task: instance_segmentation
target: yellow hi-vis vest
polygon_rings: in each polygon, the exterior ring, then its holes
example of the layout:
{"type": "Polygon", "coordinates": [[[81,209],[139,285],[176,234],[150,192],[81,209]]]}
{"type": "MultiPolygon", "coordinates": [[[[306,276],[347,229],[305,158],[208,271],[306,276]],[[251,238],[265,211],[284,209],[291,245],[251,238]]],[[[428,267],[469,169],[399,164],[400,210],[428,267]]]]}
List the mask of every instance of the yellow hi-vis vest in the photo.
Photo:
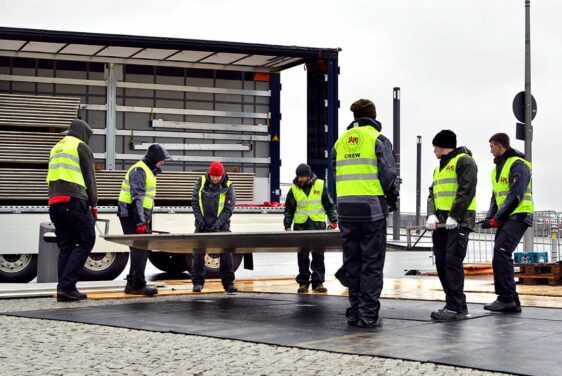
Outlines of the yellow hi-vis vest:
{"type": "MultiPolygon", "coordinates": [[[[492,173],[492,182],[496,203],[499,209],[506,199],[510,188],[509,176],[511,167],[515,161],[520,160],[524,162],[531,171],[531,163],[519,157],[509,157],[506,161],[500,174],[499,180],[496,180],[496,167],[493,168],[492,173]]],[[[519,204],[510,215],[520,213],[534,213],[534,204],[532,194],[532,185],[530,180],[527,190],[519,204]]]]}
{"type": "MultiPolygon", "coordinates": [[[[201,212],[202,216],[204,216],[203,200],[202,198],[203,194],[203,189],[205,185],[206,181],[206,177],[204,174],[201,179],[201,186],[199,190],[199,205],[201,212]]],[[[217,218],[219,217],[222,212],[224,208],[227,192],[229,190],[227,190],[219,194],[219,200],[217,212],[217,218]]],[[[229,180],[227,183],[227,187],[231,187],[231,183],[229,180]]]]}
{"type": "Polygon", "coordinates": [[[368,126],[362,126],[360,127],[355,127],[345,132],[336,142],[334,147],[336,152],[336,193],[337,197],[352,196],[383,196],[384,192],[378,176],[378,170],[377,159],[375,151],[375,143],[380,134],[375,128],[368,126]]]}
{"type": "Polygon", "coordinates": [[[61,140],[51,149],[47,176],[46,180],[47,184],[53,181],[61,180],[77,184],[85,188],[86,187],[83,175],[80,166],[78,147],[83,141],[73,136],[66,136],[61,140]]]}
{"type": "Polygon", "coordinates": [[[142,161],[139,161],[129,168],[122,183],[121,189],[118,200],[125,203],[130,204],[132,203],[132,199],[130,189],[129,178],[131,171],[137,168],[142,168],[145,173],[145,195],[143,201],[143,208],[150,210],[154,205],[154,200],[156,196],[156,187],[157,181],[156,177],[150,168],[142,161]]]}
{"type": "Polygon", "coordinates": [[[292,192],[297,204],[296,211],[294,217],[294,224],[302,224],[306,222],[308,218],[317,222],[325,222],[325,210],[322,204],[322,197],[324,186],[324,181],[320,179],[317,179],[311,188],[308,197],[303,190],[295,184],[292,185],[292,192]]]}
{"type": "MultiPolygon", "coordinates": [[[[435,206],[437,210],[449,211],[452,209],[454,201],[456,197],[458,188],[458,177],[456,172],[458,160],[462,157],[466,156],[472,158],[467,153],[460,153],[449,161],[445,167],[440,170],[439,166],[435,167],[433,182],[433,193],[435,206]]],[[[476,210],[476,197],[474,197],[467,210],[476,210]]]]}

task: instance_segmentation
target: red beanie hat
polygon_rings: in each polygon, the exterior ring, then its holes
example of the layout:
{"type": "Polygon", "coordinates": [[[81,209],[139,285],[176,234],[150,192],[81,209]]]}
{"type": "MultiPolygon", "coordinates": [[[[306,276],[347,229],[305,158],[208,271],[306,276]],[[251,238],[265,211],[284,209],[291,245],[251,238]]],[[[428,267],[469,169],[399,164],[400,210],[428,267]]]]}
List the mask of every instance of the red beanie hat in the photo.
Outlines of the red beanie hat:
{"type": "Polygon", "coordinates": [[[222,163],[218,161],[214,161],[216,162],[212,162],[209,168],[209,172],[208,170],[209,175],[216,176],[223,176],[225,173],[224,167],[222,163]]]}

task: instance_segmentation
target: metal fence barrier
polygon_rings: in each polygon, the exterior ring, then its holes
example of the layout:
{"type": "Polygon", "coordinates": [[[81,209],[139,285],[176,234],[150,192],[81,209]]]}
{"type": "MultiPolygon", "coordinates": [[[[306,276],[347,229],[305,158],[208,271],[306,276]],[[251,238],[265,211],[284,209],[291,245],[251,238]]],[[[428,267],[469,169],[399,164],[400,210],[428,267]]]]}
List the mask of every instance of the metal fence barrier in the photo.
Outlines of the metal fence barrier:
{"type": "MultiPolygon", "coordinates": [[[[560,243],[559,230],[562,224],[562,214],[555,211],[536,211],[534,214],[533,226],[534,230],[534,245],[532,250],[527,250],[523,248],[523,242],[522,240],[515,251],[536,252],[548,252],[550,262],[562,261],[560,249],[560,243]]],[[[481,229],[477,227],[470,235],[465,263],[487,263],[491,262],[493,255],[495,233],[496,229],[481,229]]],[[[401,228],[406,228],[406,242],[408,248],[413,248],[415,243],[426,244],[431,242],[431,232],[418,229],[425,226],[426,215],[422,215],[419,224],[415,222],[415,214],[409,213],[401,213],[401,228]]],[[[480,212],[476,214],[476,221],[484,220],[487,212],[480,212]]]]}

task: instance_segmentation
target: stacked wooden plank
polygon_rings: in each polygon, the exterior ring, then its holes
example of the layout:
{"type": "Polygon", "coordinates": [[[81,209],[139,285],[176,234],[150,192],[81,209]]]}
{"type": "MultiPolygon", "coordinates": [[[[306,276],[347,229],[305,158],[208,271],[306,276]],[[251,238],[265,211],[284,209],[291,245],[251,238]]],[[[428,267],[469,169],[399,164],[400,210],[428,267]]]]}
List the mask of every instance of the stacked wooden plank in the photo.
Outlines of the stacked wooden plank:
{"type": "MultiPolygon", "coordinates": [[[[0,168],[0,202],[5,203],[12,201],[32,201],[38,204],[46,202],[48,193],[47,186],[45,181],[47,170],[41,169],[22,169],[0,168]]],[[[185,204],[191,200],[192,189],[196,179],[203,173],[191,172],[164,172],[158,176],[157,196],[156,203],[163,201],[185,204]]],[[[118,170],[111,171],[107,170],[96,171],[99,199],[108,201],[116,202],[119,194],[121,183],[126,171],[118,170]]],[[[229,177],[235,188],[238,201],[252,201],[254,196],[254,174],[246,173],[229,173],[229,177]]]]}
{"type": "Polygon", "coordinates": [[[73,119],[77,117],[80,99],[76,97],[61,97],[39,96],[12,94],[0,94],[0,126],[14,128],[48,128],[67,129],[73,119]]]}
{"type": "Polygon", "coordinates": [[[16,164],[24,164],[28,163],[37,164],[48,164],[50,150],[64,135],[60,133],[32,132],[0,131],[0,162],[16,164]]]}

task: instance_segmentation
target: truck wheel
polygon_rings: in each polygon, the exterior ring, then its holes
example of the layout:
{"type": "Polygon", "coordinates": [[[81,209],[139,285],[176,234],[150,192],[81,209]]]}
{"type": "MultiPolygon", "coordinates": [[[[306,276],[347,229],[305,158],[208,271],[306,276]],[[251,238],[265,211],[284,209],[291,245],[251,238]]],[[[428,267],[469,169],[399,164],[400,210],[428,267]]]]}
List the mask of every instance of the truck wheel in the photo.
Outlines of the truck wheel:
{"type": "Polygon", "coordinates": [[[150,252],[148,257],[150,261],[154,266],[160,270],[168,273],[177,274],[185,272],[188,268],[187,262],[185,256],[181,254],[175,254],[164,252],[150,252]]]}
{"type": "Polygon", "coordinates": [[[0,254],[0,282],[13,282],[26,283],[32,281],[37,275],[37,264],[38,256],[35,254],[0,254]]]}
{"type": "Polygon", "coordinates": [[[84,267],[81,272],[80,280],[85,281],[112,280],[119,276],[122,273],[126,266],[129,258],[129,253],[91,253],[85,263],[84,267]]]}
{"type": "MultiPolygon", "coordinates": [[[[220,254],[209,254],[205,253],[205,278],[220,278],[219,268],[220,266],[220,254]]],[[[238,269],[241,263],[243,258],[243,254],[233,254],[233,268],[235,272],[238,269]]],[[[192,263],[192,254],[188,254],[184,257],[187,262],[188,268],[187,270],[191,273],[192,263]]]]}

